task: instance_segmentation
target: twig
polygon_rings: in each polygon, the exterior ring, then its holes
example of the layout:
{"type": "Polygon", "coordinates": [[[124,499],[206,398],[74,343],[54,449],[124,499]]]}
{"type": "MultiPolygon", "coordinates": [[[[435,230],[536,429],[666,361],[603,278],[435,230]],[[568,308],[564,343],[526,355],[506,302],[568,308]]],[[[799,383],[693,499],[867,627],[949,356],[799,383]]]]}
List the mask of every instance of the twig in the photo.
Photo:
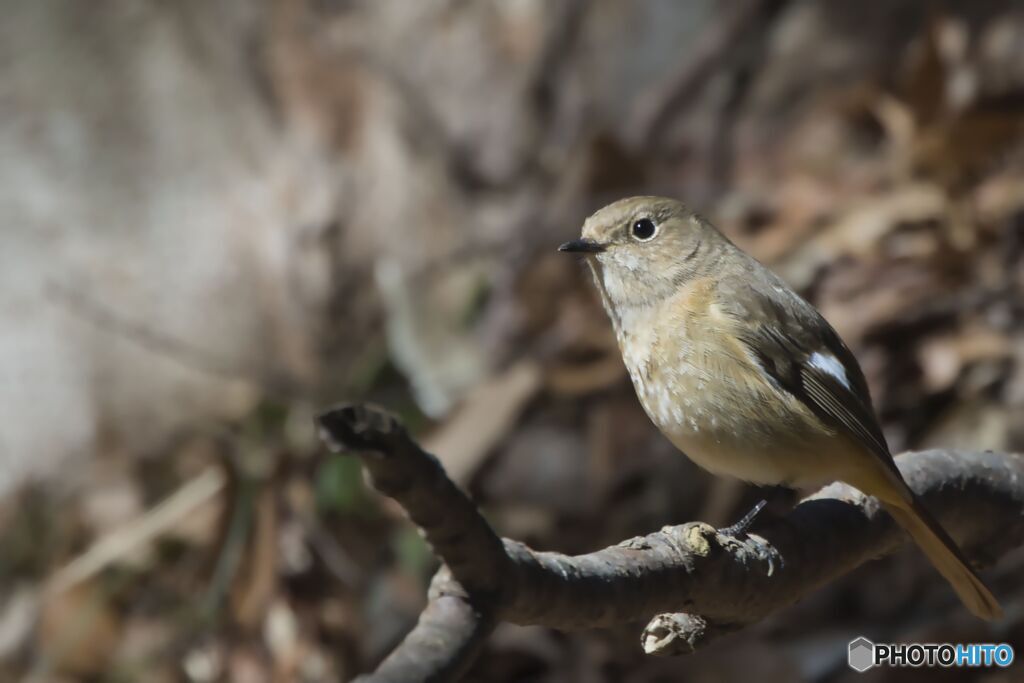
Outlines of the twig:
{"type": "Polygon", "coordinates": [[[320,417],[321,436],[334,450],[354,450],[362,452],[364,465],[370,473],[377,489],[394,498],[404,507],[412,521],[420,527],[436,552],[444,559],[455,579],[473,594],[496,594],[509,562],[499,539],[466,495],[447,476],[436,458],[422,450],[410,437],[394,417],[382,411],[364,406],[343,406],[320,417]]]}
{"type": "Polygon", "coordinates": [[[745,34],[754,27],[759,19],[773,16],[782,5],[782,0],[736,0],[731,7],[723,8],[724,17],[706,32],[674,73],[640,100],[632,116],[632,123],[629,129],[635,133],[634,143],[640,150],[653,148],[675,116],[679,115],[688,102],[696,101],[696,96],[729,53],[740,48],[745,34]]]}
{"type": "Polygon", "coordinates": [[[48,591],[63,591],[89,578],[117,559],[125,556],[135,549],[170,530],[186,516],[211,500],[224,488],[225,478],[221,470],[215,467],[209,467],[143,516],[130,522],[100,538],[83,553],[57,572],[49,581],[48,591]]]}
{"type": "Polygon", "coordinates": [[[449,572],[443,568],[432,579],[428,603],[414,628],[391,654],[384,659],[372,676],[360,679],[366,683],[409,683],[415,681],[443,681],[456,680],[471,664],[496,624],[493,605],[477,605],[461,585],[453,580],[449,572]]]}
{"type": "Polygon", "coordinates": [[[283,402],[303,398],[304,394],[285,379],[278,379],[270,375],[263,366],[236,363],[230,359],[176,337],[128,314],[116,310],[92,295],[87,286],[79,283],[51,280],[46,283],[46,294],[51,301],[77,317],[103,331],[120,337],[151,353],[173,361],[185,368],[222,379],[240,382],[260,391],[265,395],[283,402]]]}
{"type": "MultiPolygon", "coordinates": [[[[869,560],[892,552],[906,542],[906,536],[874,500],[843,484],[833,484],[799,504],[788,516],[759,524],[743,538],[730,537],[699,521],[672,527],[579,557],[533,550],[513,540],[500,541],[464,493],[448,479],[435,458],[422,450],[390,414],[363,406],[341,406],[320,417],[321,434],[332,448],[357,452],[379,488],[404,507],[446,565],[435,578],[429,604],[416,628],[367,681],[393,680],[416,681],[453,680],[478,650],[483,638],[498,621],[572,629],[610,626],[654,617],[643,634],[644,649],[653,655],[691,652],[724,634],[749,626],[869,560]]],[[[897,459],[902,473],[970,557],[988,564],[1024,541],[1024,458],[993,452],[932,451],[906,454],[897,459]]]]}

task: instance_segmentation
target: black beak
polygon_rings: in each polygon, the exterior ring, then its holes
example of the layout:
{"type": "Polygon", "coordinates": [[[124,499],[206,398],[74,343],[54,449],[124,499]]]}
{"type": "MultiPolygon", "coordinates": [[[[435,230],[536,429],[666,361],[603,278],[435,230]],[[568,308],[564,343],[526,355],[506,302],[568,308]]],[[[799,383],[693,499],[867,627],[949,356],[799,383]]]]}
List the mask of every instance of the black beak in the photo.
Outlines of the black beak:
{"type": "Polygon", "coordinates": [[[559,246],[558,249],[561,252],[594,254],[604,252],[606,247],[602,244],[593,240],[581,238],[567,242],[559,246]]]}

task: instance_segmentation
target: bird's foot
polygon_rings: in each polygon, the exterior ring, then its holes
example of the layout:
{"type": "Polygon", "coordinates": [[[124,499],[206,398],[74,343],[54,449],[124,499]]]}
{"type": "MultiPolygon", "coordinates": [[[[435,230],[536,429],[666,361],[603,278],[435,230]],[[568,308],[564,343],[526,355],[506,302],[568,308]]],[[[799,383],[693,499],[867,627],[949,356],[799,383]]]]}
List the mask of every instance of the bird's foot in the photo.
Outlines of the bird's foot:
{"type": "Polygon", "coordinates": [[[767,574],[771,576],[776,569],[784,566],[784,560],[777,550],[761,536],[748,534],[755,520],[766,506],[768,501],[761,500],[737,523],[723,529],[719,530],[719,534],[741,545],[757,559],[766,563],[767,574]]]}

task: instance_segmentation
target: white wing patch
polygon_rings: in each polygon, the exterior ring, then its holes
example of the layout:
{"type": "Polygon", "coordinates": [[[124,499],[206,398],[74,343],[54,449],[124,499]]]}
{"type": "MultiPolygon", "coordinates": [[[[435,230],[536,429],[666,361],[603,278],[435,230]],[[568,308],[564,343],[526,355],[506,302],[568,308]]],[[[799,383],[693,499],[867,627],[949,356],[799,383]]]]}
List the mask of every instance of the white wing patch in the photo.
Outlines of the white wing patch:
{"type": "Polygon", "coordinates": [[[844,367],[840,361],[830,354],[815,352],[808,358],[808,364],[832,376],[840,381],[847,389],[852,389],[844,367]]]}

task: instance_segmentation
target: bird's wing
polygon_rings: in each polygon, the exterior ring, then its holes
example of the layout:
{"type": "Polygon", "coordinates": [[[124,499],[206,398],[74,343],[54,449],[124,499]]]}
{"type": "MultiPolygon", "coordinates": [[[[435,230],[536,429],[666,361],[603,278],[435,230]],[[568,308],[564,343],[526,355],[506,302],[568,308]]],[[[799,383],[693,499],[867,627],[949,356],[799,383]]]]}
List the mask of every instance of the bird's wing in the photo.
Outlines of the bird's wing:
{"type": "Polygon", "coordinates": [[[828,425],[852,437],[894,470],[895,466],[884,436],[875,417],[867,384],[857,361],[835,331],[813,307],[786,287],[783,283],[772,276],[747,281],[737,296],[732,297],[732,313],[742,317],[740,339],[780,388],[796,397],[828,425]]]}

